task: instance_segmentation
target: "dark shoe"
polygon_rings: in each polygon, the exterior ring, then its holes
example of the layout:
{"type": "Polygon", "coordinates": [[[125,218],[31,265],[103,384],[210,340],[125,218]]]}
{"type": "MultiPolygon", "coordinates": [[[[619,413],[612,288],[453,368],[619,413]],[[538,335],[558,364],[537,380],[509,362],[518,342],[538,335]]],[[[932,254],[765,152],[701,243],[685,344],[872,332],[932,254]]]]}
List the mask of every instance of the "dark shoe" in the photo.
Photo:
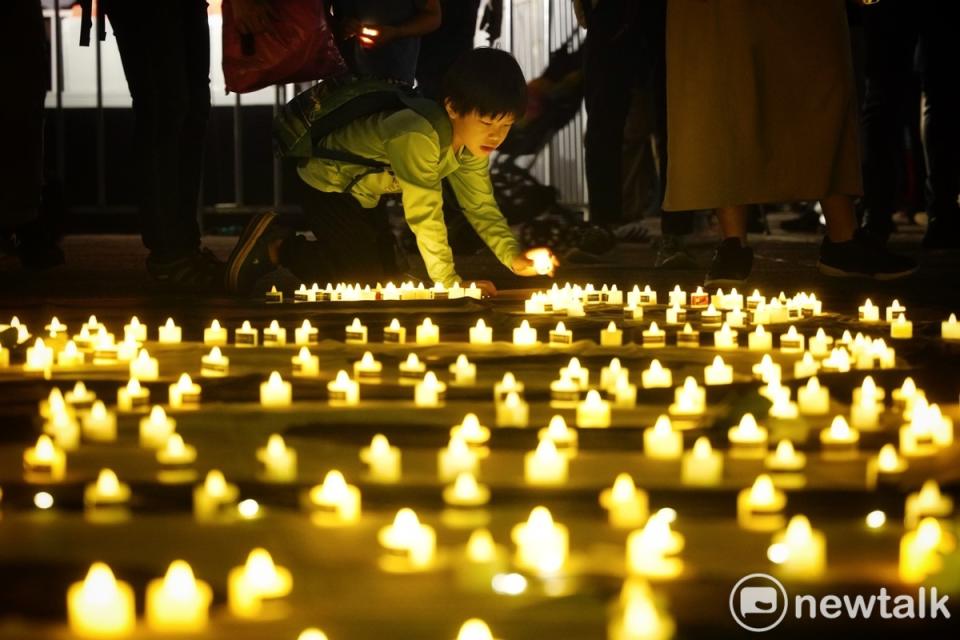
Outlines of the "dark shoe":
{"type": "Polygon", "coordinates": [[[147,271],[154,280],[176,290],[188,292],[201,292],[208,293],[222,290],[223,282],[224,264],[209,249],[203,248],[183,257],[171,260],[159,260],[152,256],[147,258],[147,271]]]}
{"type": "Polygon", "coordinates": [[[225,284],[228,291],[246,293],[257,280],[278,266],[269,257],[270,244],[286,235],[286,231],[276,224],[277,214],[272,211],[256,214],[245,227],[226,264],[225,284]]]}
{"type": "Polygon", "coordinates": [[[927,250],[943,250],[960,249],[960,223],[947,224],[943,222],[938,218],[934,218],[929,221],[922,243],[923,248],[927,250]]]}
{"type": "Polygon", "coordinates": [[[909,276],[918,269],[916,261],[911,258],[890,252],[884,245],[860,229],[851,241],[835,243],[824,237],[820,252],[820,258],[816,266],[822,274],[833,277],[860,277],[881,280],[893,280],[909,276]]]}
{"type": "Polygon", "coordinates": [[[719,287],[723,288],[740,286],[745,283],[751,271],[753,259],[753,249],[743,246],[739,238],[727,238],[721,242],[717,248],[711,265],[705,280],[705,287],[719,287]]]}
{"type": "Polygon", "coordinates": [[[659,240],[657,252],[654,265],[656,269],[693,269],[697,267],[697,264],[686,248],[682,236],[664,234],[659,240]]]}

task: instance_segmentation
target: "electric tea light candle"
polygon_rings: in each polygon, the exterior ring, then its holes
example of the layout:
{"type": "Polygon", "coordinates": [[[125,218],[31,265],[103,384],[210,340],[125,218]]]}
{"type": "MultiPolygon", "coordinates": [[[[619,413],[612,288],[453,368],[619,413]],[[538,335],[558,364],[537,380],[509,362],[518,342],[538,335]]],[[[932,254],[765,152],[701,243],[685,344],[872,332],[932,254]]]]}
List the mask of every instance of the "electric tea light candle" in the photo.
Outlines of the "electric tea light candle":
{"type": "Polygon", "coordinates": [[[294,328],[294,341],[297,346],[306,346],[318,344],[318,329],[311,324],[309,320],[304,319],[301,326],[294,328]]]}
{"type": "Polygon", "coordinates": [[[660,415],[654,426],[645,429],[643,435],[644,453],[648,458],[668,460],[680,458],[683,452],[683,441],[682,434],[674,429],[668,416],[660,415]]]}
{"type": "Polygon", "coordinates": [[[479,462],[478,454],[471,449],[468,443],[461,436],[451,436],[447,447],[438,451],[438,476],[441,481],[451,481],[460,473],[464,472],[477,473],[479,462]]]}
{"type": "Polygon", "coordinates": [[[231,569],[227,577],[228,597],[228,604],[232,614],[241,618],[255,618],[261,613],[264,600],[281,598],[289,594],[292,589],[293,581],[290,571],[284,567],[275,564],[268,551],[262,548],[256,548],[250,552],[244,565],[231,569]]]}
{"type": "Polygon", "coordinates": [[[132,633],[135,626],[134,593],[132,588],[128,583],[117,580],[107,564],[100,562],[94,562],[83,581],[71,584],[67,592],[67,614],[70,631],[80,637],[87,638],[98,638],[121,637],[132,633]]]}
{"type": "Polygon", "coordinates": [[[228,342],[228,336],[226,328],[222,327],[217,319],[213,319],[209,327],[205,328],[203,334],[203,341],[206,346],[225,346],[228,342]]]}
{"type": "Polygon", "coordinates": [[[484,320],[482,318],[477,320],[476,324],[469,329],[469,343],[475,345],[487,345],[492,344],[492,328],[487,326],[484,320]]]}
{"type": "Polygon", "coordinates": [[[322,484],[313,487],[309,493],[310,506],[314,511],[312,521],[322,526],[329,526],[355,523],[359,520],[361,509],[361,495],[359,489],[355,486],[348,484],[340,471],[331,469],[326,475],[322,484]]]}
{"type": "Polygon", "coordinates": [[[623,336],[622,330],[618,329],[615,322],[611,321],[606,328],[600,331],[600,342],[601,346],[622,346],[623,336]]]}
{"type": "Polygon", "coordinates": [[[644,370],[641,374],[641,381],[643,388],[647,389],[654,388],[668,388],[672,386],[672,375],[670,370],[663,367],[657,359],[652,360],[648,369],[644,370]]]}
{"type": "Polygon", "coordinates": [[[404,344],[406,341],[406,329],[400,325],[398,318],[393,318],[388,326],[384,327],[383,340],[384,343],[397,344],[404,344]]]}
{"type": "Polygon", "coordinates": [[[681,479],[684,484],[696,486],[717,486],[721,483],[723,474],[723,453],[713,450],[707,437],[701,436],[695,442],[691,450],[683,454],[681,469],[681,479]]]}
{"type": "Polygon", "coordinates": [[[436,535],[434,529],[426,524],[422,524],[414,511],[408,508],[403,508],[398,511],[392,524],[379,530],[377,538],[381,546],[393,555],[406,560],[410,567],[416,570],[428,568],[433,562],[436,549],[436,535]]]}
{"type": "Polygon", "coordinates": [[[273,320],[268,327],[263,330],[263,346],[282,346],[286,344],[287,340],[287,329],[280,327],[278,320],[273,320]]]}
{"type": "Polygon", "coordinates": [[[704,381],[706,385],[711,386],[732,384],[733,380],[733,367],[725,363],[722,357],[718,355],[713,360],[711,364],[704,368],[704,381]]]}
{"type": "Polygon", "coordinates": [[[199,633],[206,629],[208,622],[208,612],[212,597],[212,590],[208,583],[196,579],[190,566],[185,560],[174,560],[169,566],[163,578],[152,580],[148,583],[146,591],[146,624],[154,631],[166,633],[199,633]]]}
{"type": "Polygon", "coordinates": [[[156,449],[162,447],[166,442],[170,435],[174,433],[176,425],[174,419],[168,417],[162,406],[156,404],[151,410],[148,416],[141,419],[139,423],[139,439],[141,447],[156,449]]]}
{"type": "Polygon", "coordinates": [[[804,516],[798,514],[791,518],[785,531],[774,534],[771,550],[775,555],[779,552],[773,550],[778,546],[783,555],[778,558],[779,571],[785,576],[795,579],[814,579],[823,576],[826,564],[826,543],[824,534],[812,528],[808,519],[804,516]]]}
{"type": "Polygon", "coordinates": [[[869,298],[867,298],[864,304],[858,308],[858,317],[861,322],[871,323],[880,322],[879,307],[875,306],[869,298]]]}
{"type": "Polygon", "coordinates": [[[180,434],[174,433],[168,437],[166,442],[162,448],[157,450],[156,455],[157,461],[162,465],[174,467],[184,466],[192,464],[197,459],[197,453],[195,448],[189,445],[185,444],[180,434]]]}
{"type": "Polygon", "coordinates": [[[131,492],[128,485],[119,481],[115,472],[110,469],[104,468],[99,473],[95,482],[86,485],[84,492],[84,504],[88,507],[102,507],[123,505],[129,502],[131,492]]]}
{"type": "Polygon", "coordinates": [[[476,383],[477,368],[475,364],[469,362],[466,355],[460,354],[454,363],[448,367],[452,384],[459,386],[468,386],[476,383]]]}
{"type": "Polygon", "coordinates": [[[277,482],[286,482],[295,481],[297,474],[297,452],[287,446],[282,436],[278,434],[273,434],[269,437],[265,447],[257,449],[256,457],[262,466],[263,476],[267,480],[277,482]]]}
{"type": "Polygon", "coordinates": [[[516,346],[528,347],[537,345],[537,332],[536,328],[531,327],[527,320],[523,320],[520,326],[513,329],[513,344],[516,346]]]}
{"type": "Polygon", "coordinates": [[[617,528],[633,528],[641,526],[647,520],[649,513],[649,499],[646,492],[637,489],[631,476],[625,473],[619,473],[616,478],[611,488],[604,489],[601,493],[599,500],[600,504],[608,513],[609,524],[617,528]]]}
{"type": "Polygon", "coordinates": [[[806,462],[806,456],[796,451],[792,442],[785,439],[778,442],[774,451],[766,457],[764,463],[766,468],[772,471],[781,472],[795,472],[803,469],[806,462]]]}
{"type": "Polygon", "coordinates": [[[379,381],[382,374],[383,366],[381,362],[376,360],[372,352],[366,350],[361,359],[353,364],[354,377],[357,381],[373,383],[379,381]]]}
{"type": "Polygon", "coordinates": [[[548,575],[558,572],[566,564],[569,553],[569,533],[567,527],[554,521],[551,513],[546,507],[538,506],[532,510],[528,520],[513,527],[511,537],[516,546],[515,563],[522,569],[528,570],[540,575],[548,575]]]}
{"type": "Polygon", "coordinates": [[[290,382],[283,380],[279,372],[272,371],[267,381],[260,384],[260,403],[263,408],[278,408],[289,407],[292,403],[292,386],[290,382]]]}
{"type": "Polygon", "coordinates": [[[665,346],[666,342],[666,333],[658,327],[657,322],[651,322],[648,329],[642,331],[642,336],[643,346],[647,348],[660,348],[665,346]]]}
{"type": "Polygon", "coordinates": [[[566,483],[568,474],[568,458],[560,453],[552,439],[541,439],[535,451],[525,453],[524,464],[524,476],[526,484],[534,486],[558,486],[566,483]]]}
{"type": "Polygon", "coordinates": [[[558,322],[555,328],[549,332],[549,346],[560,347],[570,346],[573,341],[573,336],[572,332],[566,328],[563,322],[558,322]]]}
{"type": "Polygon", "coordinates": [[[351,379],[346,371],[339,370],[334,380],[327,384],[328,396],[328,401],[331,405],[340,406],[355,406],[359,404],[360,395],[359,392],[359,383],[351,379]]]}
{"type": "Polygon", "coordinates": [[[316,377],[320,374],[319,363],[319,357],[312,354],[307,346],[302,346],[297,354],[291,358],[292,372],[294,376],[301,377],[316,377]]]}
{"type": "Polygon", "coordinates": [[[830,401],[829,390],[825,387],[821,386],[817,377],[813,375],[805,385],[799,388],[797,393],[798,397],[798,405],[799,411],[802,415],[815,416],[825,415],[829,412],[830,406],[830,401]]]}
{"type": "Polygon", "coordinates": [[[172,318],[168,318],[164,324],[158,328],[158,341],[163,344],[179,344],[182,340],[182,331],[181,327],[177,326],[172,318]]]}
{"type": "Polygon", "coordinates": [[[156,380],[159,376],[159,367],[157,358],[152,358],[146,349],[141,349],[138,354],[135,360],[131,361],[129,367],[129,373],[131,378],[149,381],[156,380]]]}
{"type": "Polygon", "coordinates": [[[609,402],[602,399],[598,391],[592,390],[587,393],[585,400],[577,404],[576,413],[576,423],[579,428],[605,428],[610,426],[611,422],[611,407],[609,402]]]}
{"type": "Polygon", "coordinates": [[[137,411],[144,409],[149,406],[150,392],[148,388],[142,386],[137,378],[133,377],[125,386],[119,388],[117,392],[117,407],[118,411],[130,412],[137,411]]]}
{"type": "Polygon", "coordinates": [[[97,442],[111,442],[116,440],[116,415],[108,410],[103,402],[98,400],[94,402],[89,411],[81,417],[81,422],[84,440],[97,442]]]}
{"type": "Polygon", "coordinates": [[[756,479],[752,486],[739,492],[737,500],[737,512],[738,522],[744,529],[762,531],[772,531],[782,528],[784,523],[782,512],[786,505],[786,496],[782,490],[776,489],[770,476],[766,474],[761,474],[756,479]]]}
{"type": "Polygon", "coordinates": [[[369,476],[374,482],[389,483],[399,482],[401,475],[401,454],[400,449],[390,444],[386,436],[377,433],[372,439],[369,446],[361,449],[359,456],[361,461],[368,465],[369,476]]]}
{"type": "Polygon", "coordinates": [[[905,318],[907,317],[901,312],[897,317],[895,321],[892,322],[890,328],[891,332],[890,334],[892,339],[909,339],[913,337],[913,323],[905,318]]]}
{"type": "Polygon", "coordinates": [[[433,323],[428,316],[416,329],[416,344],[422,346],[426,346],[439,344],[439,327],[433,323]]]}
{"type": "Polygon", "coordinates": [[[206,377],[223,377],[227,375],[229,370],[229,359],[222,354],[221,350],[218,346],[214,346],[209,353],[201,357],[201,376],[206,377]]]}
{"type": "Polygon", "coordinates": [[[941,334],[943,340],[950,341],[960,341],[960,321],[957,320],[956,314],[951,314],[947,320],[941,322],[941,334]]]}
{"type": "Polygon", "coordinates": [[[168,403],[170,407],[176,409],[195,408],[199,405],[202,391],[200,385],[193,382],[188,373],[182,373],[177,382],[169,386],[168,391],[168,403]]]}
{"type": "Polygon", "coordinates": [[[345,327],[345,342],[348,344],[366,344],[368,337],[368,328],[361,323],[359,318],[354,318],[351,324],[345,327]]]}

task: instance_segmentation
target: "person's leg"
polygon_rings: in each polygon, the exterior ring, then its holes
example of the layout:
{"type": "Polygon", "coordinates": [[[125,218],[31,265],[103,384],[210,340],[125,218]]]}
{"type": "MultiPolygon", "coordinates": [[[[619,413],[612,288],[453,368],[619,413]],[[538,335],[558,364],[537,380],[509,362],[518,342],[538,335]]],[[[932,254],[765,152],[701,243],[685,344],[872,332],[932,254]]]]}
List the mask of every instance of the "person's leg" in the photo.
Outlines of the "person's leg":
{"type": "Polygon", "coordinates": [[[622,159],[621,152],[625,126],[630,104],[631,90],[636,78],[636,41],[623,31],[624,0],[606,0],[593,11],[587,37],[584,64],[585,105],[588,118],[585,139],[585,160],[591,222],[603,225],[614,225],[621,221],[622,195],[622,159]]]}
{"type": "Polygon", "coordinates": [[[920,47],[923,85],[925,100],[923,133],[927,168],[927,200],[930,222],[923,246],[930,248],[960,248],[960,208],[957,203],[960,190],[960,79],[960,44],[957,39],[958,21],[950,16],[942,4],[934,3],[924,8],[920,47]]]}
{"type": "Polygon", "coordinates": [[[721,233],[723,240],[734,238],[739,239],[742,245],[746,245],[747,233],[747,220],[749,209],[749,205],[732,205],[730,206],[718,207],[715,212],[720,228],[721,233]]]}
{"type": "Polygon", "coordinates": [[[863,200],[865,229],[884,241],[894,229],[892,216],[896,208],[896,197],[898,166],[902,165],[903,131],[906,121],[903,103],[913,81],[913,54],[917,40],[916,4],[910,0],[891,0],[862,7],[864,42],[865,97],[861,115],[864,193],[863,200]]]}
{"type": "Polygon", "coordinates": [[[826,223],[826,234],[830,241],[836,243],[849,241],[854,237],[857,227],[856,214],[853,199],[846,195],[835,194],[822,198],[820,202],[826,223]]]}

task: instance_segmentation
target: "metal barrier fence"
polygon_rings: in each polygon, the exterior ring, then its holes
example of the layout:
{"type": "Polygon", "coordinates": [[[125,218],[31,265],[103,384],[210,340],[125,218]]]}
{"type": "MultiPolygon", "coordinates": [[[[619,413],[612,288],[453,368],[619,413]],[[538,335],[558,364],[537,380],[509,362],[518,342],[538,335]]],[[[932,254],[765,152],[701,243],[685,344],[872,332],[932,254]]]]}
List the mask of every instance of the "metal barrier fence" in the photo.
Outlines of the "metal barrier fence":
{"type": "MultiPolygon", "coordinates": [[[[47,107],[55,112],[55,168],[61,179],[66,172],[66,109],[95,107],[96,210],[116,209],[116,203],[109,202],[105,159],[107,142],[104,113],[105,108],[127,107],[131,104],[115,42],[111,37],[102,43],[95,36],[89,49],[77,46],[80,23],[79,13],[63,6],[68,0],[49,0],[44,13],[52,40],[51,68],[52,90],[47,99],[47,107]]],[[[581,46],[584,32],[576,26],[571,0],[504,0],[503,37],[499,45],[516,56],[529,80],[540,75],[548,63],[550,52],[572,36],[572,46],[581,46]]],[[[220,15],[211,12],[211,97],[214,106],[231,106],[233,114],[233,202],[203,207],[203,213],[244,211],[284,205],[281,164],[273,159],[272,202],[249,202],[245,192],[244,175],[243,114],[245,106],[272,104],[274,112],[292,95],[292,85],[274,87],[245,95],[225,95],[221,68],[220,15]]],[[[563,201],[574,205],[587,202],[582,143],[586,117],[582,107],[580,112],[550,143],[531,168],[533,177],[557,188],[563,201]]]]}

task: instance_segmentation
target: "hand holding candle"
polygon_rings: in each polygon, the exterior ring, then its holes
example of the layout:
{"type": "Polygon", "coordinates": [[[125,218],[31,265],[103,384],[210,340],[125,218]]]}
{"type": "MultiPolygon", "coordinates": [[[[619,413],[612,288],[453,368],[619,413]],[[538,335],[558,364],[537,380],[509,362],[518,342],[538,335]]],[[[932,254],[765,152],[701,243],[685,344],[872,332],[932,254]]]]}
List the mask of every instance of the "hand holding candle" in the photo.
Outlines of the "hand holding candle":
{"type": "Polygon", "coordinates": [[[518,275],[524,276],[547,275],[552,277],[556,269],[559,265],[559,261],[549,248],[544,247],[528,249],[524,254],[518,256],[513,260],[512,267],[513,272],[518,275]]]}

